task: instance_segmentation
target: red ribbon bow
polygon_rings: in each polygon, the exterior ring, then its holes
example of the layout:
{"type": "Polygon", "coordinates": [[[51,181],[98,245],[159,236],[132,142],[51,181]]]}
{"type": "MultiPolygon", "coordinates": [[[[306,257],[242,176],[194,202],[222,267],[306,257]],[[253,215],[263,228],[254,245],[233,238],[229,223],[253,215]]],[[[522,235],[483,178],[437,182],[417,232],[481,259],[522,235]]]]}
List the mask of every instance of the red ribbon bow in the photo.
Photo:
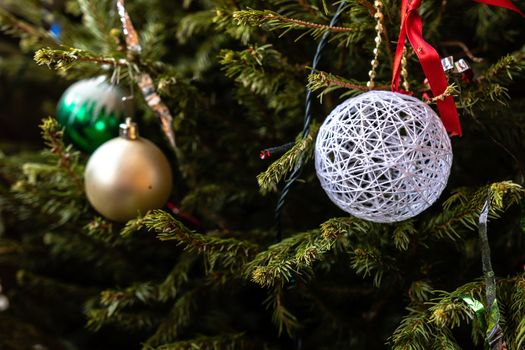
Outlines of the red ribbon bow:
{"type": "MultiPolygon", "coordinates": [[[[401,11],[401,27],[394,61],[392,81],[392,91],[399,91],[400,67],[404,45],[407,37],[417,56],[428,81],[434,96],[439,96],[444,93],[448,85],[444,71],[442,67],[440,57],[434,48],[423,39],[422,32],[422,21],[418,11],[422,0],[402,0],[401,11]]],[[[437,106],[441,116],[442,121],[446,130],[453,136],[462,134],[461,127],[456,107],[452,96],[447,96],[443,99],[437,101],[437,106]]],[[[525,16],[510,0],[473,0],[485,4],[506,8],[525,16]]]]}

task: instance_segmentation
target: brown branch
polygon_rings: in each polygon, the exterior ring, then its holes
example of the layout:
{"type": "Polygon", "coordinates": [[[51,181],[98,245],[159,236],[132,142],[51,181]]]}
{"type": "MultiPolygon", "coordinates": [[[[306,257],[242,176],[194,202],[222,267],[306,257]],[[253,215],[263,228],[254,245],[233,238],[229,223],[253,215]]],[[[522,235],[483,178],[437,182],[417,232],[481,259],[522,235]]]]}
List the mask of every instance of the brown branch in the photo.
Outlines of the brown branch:
{"type": "Polygon", "coordinates": [[[445,46],[451,46],[460,47],[468,58],[472,60],[474,62],[479,63],[483,61],[484,59],[480,57],[475,56],[465,43],[464,43],[460,41],[445,41],[440,43],[440,45],[445,46]]]}
{"type": "Polygon", "coordinates": [[[367,8],[367,9],[372,17],[373,17],[376,11],[376,10],[372,3],[371,3],[366,0],[357,0],[359,3],[361,5],[367,8]]]}
{"type": "Polygon", "coordinates": [[[304,0],[297,0],[298,4],[306,11],[310,13],[310,14],[317,15],[317,11],[314,10],[311,5],[304,0]]]}
{"type": "Polygon", "coordinates": [[[390,62],[390,66],[393,67],[394,58],[393,55],[390,45],[389,35],[388,34],[387,28],[384,24],[383,29],[383,35],[385,43],[385,46],[388,58],[390,62]]]}
{"type": "Polygon", "coordinates": [[[113,65],[111,66],[129,67],[129,66],[128,62],[124,59],[119,59],[117,60],[109,58],[99,57],[78,57],[77,60],[83,62],[91,62],[103,65],[104,64],[113,65]]]}
{"type": "Polygon", "coordinates": [[[20,31],[34,37],[54,43],[56,42],[50,35],[44,32],[24,21],[18,19],[10,12],[6,9],[0,7],[0,15],[5,14],[7,17],[9,22],[8,24],[20,31]]]}
{"type": "Polygon", "coordinates": [[[84,193],[84,186],[82,180],[72,166],[71,159],[71,155],[65,147],[62,141],[63,130],[50,130],[49,132],[48,145],[50,148],[51,153],[58,157],[58,165],[67,172],[67,173],[76,185],[77,189],[80,193],[84,193]]]}
{"type": "Polygon", "coordinates": [[[355,30],[347,27],[331,26],[326,25],[295,19],[289,18],[287,17],[270,14],[263,16],[264,19],[277,19],[284,22],[296,24],[304,27],[311,28],[327,30],[333,32],[350,32],[355,30]]]}
{"type": "Polygon", "coordinates": [[[376,86],[372,89],[371,89],[366,86],[359,85],[335,79],[329,79],[324,72],[320,72],[320,77],[321,75],[323,85],[327,87],[333,86],[337,86],[349,89],[361,91],[380,90],[386,90],[390,88],[390,86],[383,85],[381,86],[376,86]]]}
{"type": "MultiPolygon", "coordinates": [[[[393,66],[393,62],[394,60],[392,51],[390,45],[389,35],[386,26],[383,26],[383,32],[382,32],[385,42],[385,47],[390,64],[391,68],[393,66]]],[[[366,0],[357,0],[359,4],[366,8],[367,8],[368,11],[371,17],[374,17],[376,10],[373,4],[369,2],[366,0]]]]}
{"type": "Polygon", "coordinates": [[[435,103],[439,101],[443,101],[449,96],[453,96],[456,91],[456,89],[454,85],[449,85],[442,94],[439,95],[431,98],[426,101],[428,104],[433,103],[435,103]]]}
{"type": "Polygon", "coordinates": [[[0,247],[0,255],[14,253],[20,252],[18,251],[21,249],[9,247],[0,247]]]}

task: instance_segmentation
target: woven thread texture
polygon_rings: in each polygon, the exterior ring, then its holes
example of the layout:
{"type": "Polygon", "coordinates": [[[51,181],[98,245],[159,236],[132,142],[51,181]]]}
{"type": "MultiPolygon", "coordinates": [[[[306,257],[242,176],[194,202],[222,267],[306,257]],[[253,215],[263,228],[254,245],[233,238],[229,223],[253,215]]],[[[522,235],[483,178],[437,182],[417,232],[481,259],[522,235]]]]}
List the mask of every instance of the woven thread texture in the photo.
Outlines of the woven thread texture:
{"type": "Polygon", "coordinates": [[[357,217],[371,221],[384,223],[401,221],[417,215],[433,204],[439,197],[446,186],[453,158],[450,140],[437,114],[427,105],[414,97],[387,91],[371,91],[347,100],[335,108],[326,119],[321,127],[316,141],[315,156],[316,171],[322,187],[333,202],[343,210],[357,217]]]}

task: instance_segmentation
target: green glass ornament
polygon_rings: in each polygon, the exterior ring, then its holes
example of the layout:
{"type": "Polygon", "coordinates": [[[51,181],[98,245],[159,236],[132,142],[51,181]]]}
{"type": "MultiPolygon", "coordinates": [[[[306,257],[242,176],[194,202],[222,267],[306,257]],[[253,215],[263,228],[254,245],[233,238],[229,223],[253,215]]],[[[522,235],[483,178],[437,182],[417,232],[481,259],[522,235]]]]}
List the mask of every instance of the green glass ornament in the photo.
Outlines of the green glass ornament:
{"type": "Polygon", "coordinates": [[[117,136],[119,132],[119,124],[129,112],[121,99],[125,96],[123,90],[116,86],[109,84],[103,75],[97,78],[82,80],[72,85],[65,91],[60,100],[57,107],[57,118],[59,122],[64,128],[64,136],[77,147],[86,152],[91,153],[105,142],[117,136]]]}

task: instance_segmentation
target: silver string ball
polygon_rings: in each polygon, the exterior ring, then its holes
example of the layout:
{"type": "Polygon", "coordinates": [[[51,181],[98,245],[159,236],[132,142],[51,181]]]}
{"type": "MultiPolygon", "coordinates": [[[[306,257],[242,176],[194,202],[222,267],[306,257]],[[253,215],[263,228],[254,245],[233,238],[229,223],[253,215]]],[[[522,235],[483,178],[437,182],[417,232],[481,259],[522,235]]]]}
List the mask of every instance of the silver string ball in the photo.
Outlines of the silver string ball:
{"type": "Polygon", "coordinates": [[[172,172],[168,161],[160,149],[150,141],[141,137],[130,139],[121,136],[106,142],[95,151],[88,161],[84,175],[86,196],[92,206],[103,216],[113,221],[124,222],[137,217],[139,213],[144,214],[149,210],[162,207],[167,201],[172,188],[172,172]]]}
{"type": "Polygon", "coordinates": [[[453,158],[450,140],[438,115],[426,104],[412,96],[386,91],[370,91],[343,102],[332,111],[320,128],[315,145],[315,163],[316,171],[322,187],[328,196],[338,207],[356,217],[374,222],[385,223],[401,221],[417,215],[432,205],[439,197],[446,186],[453,158]]]}

